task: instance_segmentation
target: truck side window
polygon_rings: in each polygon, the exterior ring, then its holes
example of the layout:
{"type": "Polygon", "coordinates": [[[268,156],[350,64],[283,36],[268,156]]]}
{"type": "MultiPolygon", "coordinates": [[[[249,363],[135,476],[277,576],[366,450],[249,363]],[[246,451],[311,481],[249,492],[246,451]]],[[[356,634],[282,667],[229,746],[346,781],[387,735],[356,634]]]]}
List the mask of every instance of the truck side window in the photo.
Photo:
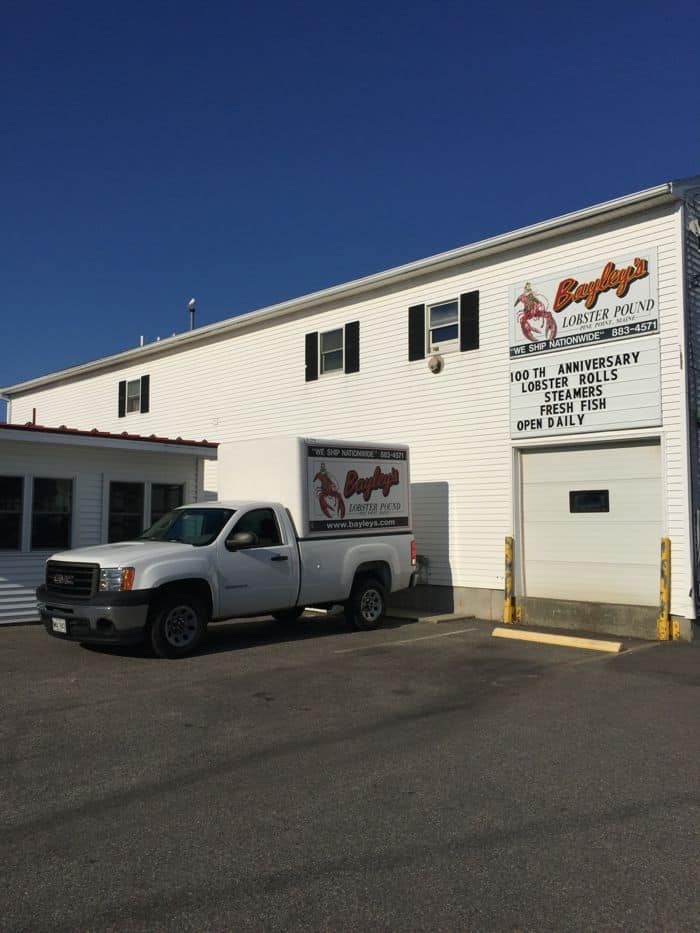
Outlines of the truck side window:
{"type": "Polygon", "coordinates": [[[273,509],[253,509],[241,517],[235,527],[234,532],[247,532],[254,533],[257,537],[259,547],[277,546],[282,543],[273,509]]]}

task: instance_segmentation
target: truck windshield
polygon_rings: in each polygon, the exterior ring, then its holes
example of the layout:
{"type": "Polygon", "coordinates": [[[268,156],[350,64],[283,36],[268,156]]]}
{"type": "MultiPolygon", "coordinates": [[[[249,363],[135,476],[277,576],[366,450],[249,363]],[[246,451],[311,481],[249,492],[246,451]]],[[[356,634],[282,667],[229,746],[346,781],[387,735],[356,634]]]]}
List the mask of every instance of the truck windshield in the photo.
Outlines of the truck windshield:
{"type": "Polygon", "coordinates": [[[177,509],[165,514],[139,536],[143,540],[163,541],[184,543],[196,546],[205,546],[213,542],[234,513],[233,509],[185,507],[177,509]]]}

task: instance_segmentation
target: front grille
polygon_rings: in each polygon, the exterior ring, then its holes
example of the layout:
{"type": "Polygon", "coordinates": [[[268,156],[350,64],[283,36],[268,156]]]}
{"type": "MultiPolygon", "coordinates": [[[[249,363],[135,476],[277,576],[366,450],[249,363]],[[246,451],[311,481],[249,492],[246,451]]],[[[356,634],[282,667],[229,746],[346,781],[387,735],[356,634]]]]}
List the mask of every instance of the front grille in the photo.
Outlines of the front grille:
{"type": "Polygon", "coordinates": [[[47,562],[46,577],[46,585],[48,593],[54,596],[61,596],[84,600],[88,599],[97,592],[99,573],[99,564],[65,562],[50,560],[47,562]]]}

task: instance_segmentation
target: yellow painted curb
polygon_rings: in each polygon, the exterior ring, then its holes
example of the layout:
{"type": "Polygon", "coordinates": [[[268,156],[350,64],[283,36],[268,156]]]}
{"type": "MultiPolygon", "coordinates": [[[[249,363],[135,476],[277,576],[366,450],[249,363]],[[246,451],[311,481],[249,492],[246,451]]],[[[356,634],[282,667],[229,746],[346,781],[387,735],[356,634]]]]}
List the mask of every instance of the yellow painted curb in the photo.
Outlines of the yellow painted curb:
{"type": "Polygon", "coordinates": [[[569,647],[616,653],[622,651],[622,642],[614,642],[580,637],[519,630],[496,627],[492,632],[492,636],[569,647]]]}

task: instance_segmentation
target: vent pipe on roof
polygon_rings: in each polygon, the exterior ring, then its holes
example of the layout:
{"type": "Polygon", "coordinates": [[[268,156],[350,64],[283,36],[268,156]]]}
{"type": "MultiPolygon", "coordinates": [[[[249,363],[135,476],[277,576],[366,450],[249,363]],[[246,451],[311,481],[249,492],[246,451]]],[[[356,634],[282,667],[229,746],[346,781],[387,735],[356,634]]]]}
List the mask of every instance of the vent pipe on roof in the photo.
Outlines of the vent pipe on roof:
{"type": "Polygon", "coordinates": [[[189,313],[190,317],[190,325],[189,327],[190,331],[195,329],[195,320],[196,302],[196,298],[191,298],[188,304],[189,313]]]}

